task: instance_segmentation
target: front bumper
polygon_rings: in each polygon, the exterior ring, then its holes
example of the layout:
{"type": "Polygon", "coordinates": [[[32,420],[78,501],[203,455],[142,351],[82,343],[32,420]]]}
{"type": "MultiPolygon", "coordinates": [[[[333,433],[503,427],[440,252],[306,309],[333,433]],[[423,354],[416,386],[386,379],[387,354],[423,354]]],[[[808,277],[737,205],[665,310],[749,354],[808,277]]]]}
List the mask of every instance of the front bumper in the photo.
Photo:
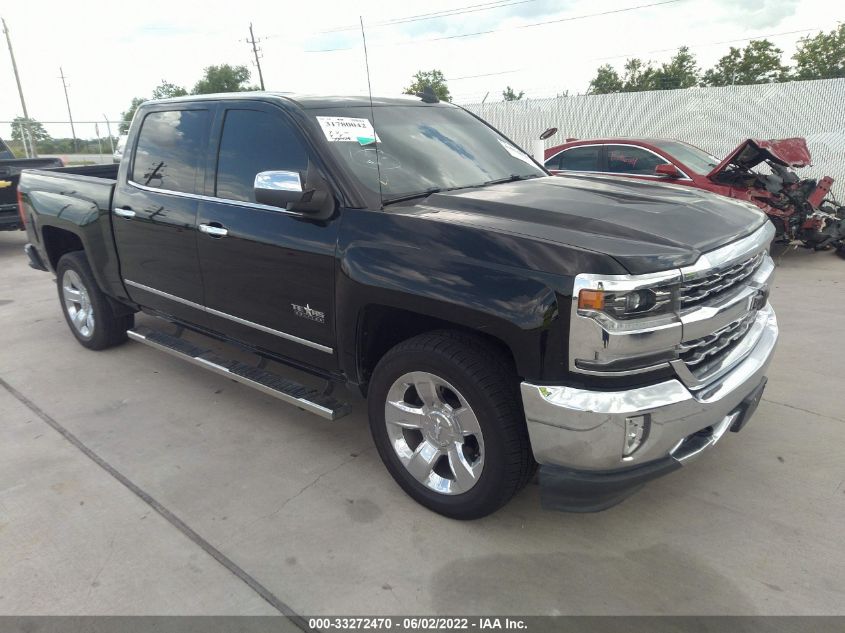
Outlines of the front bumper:
{"type": "Polygon", "coordinates": [[[777,319],[768,303],[757,315],[754,323],[756,344],[736,366],[713,382],[693,391],[676,379],[630,390],[608,392],[522,383],[521,388],[526,420],[535,458],[541,466],[540,480],[543,491],[544,505],[559,509],[589,511],[602,509],[618,503],[646,481],[671,471],[714,445],[728,429],[739,430],[753,411],[762,393],[765,377],[778,337],[777,319]],[[645,415],[648,425],[642,444],[629,456],[623,456],[626,419],[645,415]]]}

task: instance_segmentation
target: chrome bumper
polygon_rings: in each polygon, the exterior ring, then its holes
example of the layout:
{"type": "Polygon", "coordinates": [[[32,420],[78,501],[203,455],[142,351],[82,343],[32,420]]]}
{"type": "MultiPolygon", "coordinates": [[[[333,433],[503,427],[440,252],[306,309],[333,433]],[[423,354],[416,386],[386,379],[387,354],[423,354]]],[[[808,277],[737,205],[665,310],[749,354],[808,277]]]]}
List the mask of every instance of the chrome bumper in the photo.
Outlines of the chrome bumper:
{"type": "Polygon", "coordinates": [[[592,391],[563,386],[546,386],[523,382],[521,388],[524,410],[535,459],[542,465],[557,466],[580,471],[610,471],[630,469],[662,458],[682,462],[697,455],[717,442],[736,420],[740,406],[762,383],[776,344],[778,333],[777,319],[771,305],[767,304],[757,315],[754,325],[756,342],[744,358],[716,381],[692,391],[676,378],[653,385],[624,391],[592,391]],[[626,418],[646,415],[649,423],[645,438],[633,454],[623,458],[623,449],[626,418]]]}

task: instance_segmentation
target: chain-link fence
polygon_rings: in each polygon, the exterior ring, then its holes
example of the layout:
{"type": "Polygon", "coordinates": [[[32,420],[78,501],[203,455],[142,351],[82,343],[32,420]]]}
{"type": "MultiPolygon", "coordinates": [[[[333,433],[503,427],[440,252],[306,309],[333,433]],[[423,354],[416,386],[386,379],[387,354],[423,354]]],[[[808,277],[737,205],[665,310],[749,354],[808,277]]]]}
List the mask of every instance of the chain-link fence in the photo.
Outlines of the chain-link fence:
{"type": "Polygon", "coordinates": [[[800,136],[806,138],[813,158],[813,166],[799,171],[803,177],[830,175],[838,182],[833,191],[845,192],[845,78],[788,83],[597,95],[589,95],[464,105],[530,151],[534,140],[548,127],[559,127],[559,133],[546,141],[546,147],[557,145],[569,137],[584,138],[608,137],[673,138],[692,143],[721,158],[746,138],[783,138],[800,136]]]}
{"type": "Polygon", "coordinates": [[[36,154],[40,157],[59,156],[68,164],[107,163],[112,161],[112,155],[117,144],[119,121],[103,121],[74,121],[72,127],[69,121],[34,121],[28,127],[19,120],[11,121],[0,121],[0,135],[17,157],[22,158],[36,154]]]}

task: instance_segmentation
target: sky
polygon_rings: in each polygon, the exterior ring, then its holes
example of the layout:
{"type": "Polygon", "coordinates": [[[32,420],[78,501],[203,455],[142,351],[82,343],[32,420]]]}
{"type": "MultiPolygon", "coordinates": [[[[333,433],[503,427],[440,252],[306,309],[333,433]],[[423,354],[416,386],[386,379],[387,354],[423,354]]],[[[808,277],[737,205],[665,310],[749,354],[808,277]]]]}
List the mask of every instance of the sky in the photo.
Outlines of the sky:
{"type": "MultiPolygon", "coordinates": [[[[118,120],[134,96],[148,97],[163,79],[190,89],[208,64],[249,65],[258,84],[247,31],[251,21],[260,45],[266,89],[315,94],[367,94],[367,81],[359,21],[361,16],[366,28],[372,93],[385,96],[401,93],[417,70],[440,69],[445,75],[455,103],[497,102],[508,85],[532,98],[584,93],[599,64],[610,63],[620,69],[627,57],[635,56],[660,63],[669,59],[679,46],[689,45],[703,69],[712,65],[732,46],[744,46],[748,39],[766,36],[782,49],[787,63],[800,36],[832,29],[845,18],[845,3],[823,0],[410,0],[387,2],[368,0],[261,1],[257,0],[187,2],[152,0],[134,2],[78,0],[74,2],[6,0],[0,7],[10,32],[30,116],[41,121],[68,121],[59,67],[67,77],[69,97],[78,137],[93,138],[95,120],[105,136],[105,119],[118,120]]],[[[4,46],[0,48],[0,136],[9,137],[8,121],[22,114],[9,57],[4,46]]],[[[68,124],[44,124],[53,136],[70,136],[68,124]]]]}

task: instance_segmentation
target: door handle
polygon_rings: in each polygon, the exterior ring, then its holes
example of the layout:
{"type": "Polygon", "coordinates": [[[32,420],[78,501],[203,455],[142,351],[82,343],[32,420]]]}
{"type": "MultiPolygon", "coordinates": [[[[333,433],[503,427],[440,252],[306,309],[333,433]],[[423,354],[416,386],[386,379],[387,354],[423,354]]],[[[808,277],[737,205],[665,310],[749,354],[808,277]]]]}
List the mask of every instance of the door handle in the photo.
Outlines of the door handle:
{"type": "Polygon", "coordinates": [[[114,208],[114,213],[119,216],[128,219],[135,217],[136,213],[135,211],[128,207],[114,208]]]}
{"type": "Polygon", "coordinates": [[[199,229],[200,231],[209,235],[213,237],[224,237],[228,235],[228,229],[220,226],[216,226],[207,224],[200,224],[199,229]]]}

